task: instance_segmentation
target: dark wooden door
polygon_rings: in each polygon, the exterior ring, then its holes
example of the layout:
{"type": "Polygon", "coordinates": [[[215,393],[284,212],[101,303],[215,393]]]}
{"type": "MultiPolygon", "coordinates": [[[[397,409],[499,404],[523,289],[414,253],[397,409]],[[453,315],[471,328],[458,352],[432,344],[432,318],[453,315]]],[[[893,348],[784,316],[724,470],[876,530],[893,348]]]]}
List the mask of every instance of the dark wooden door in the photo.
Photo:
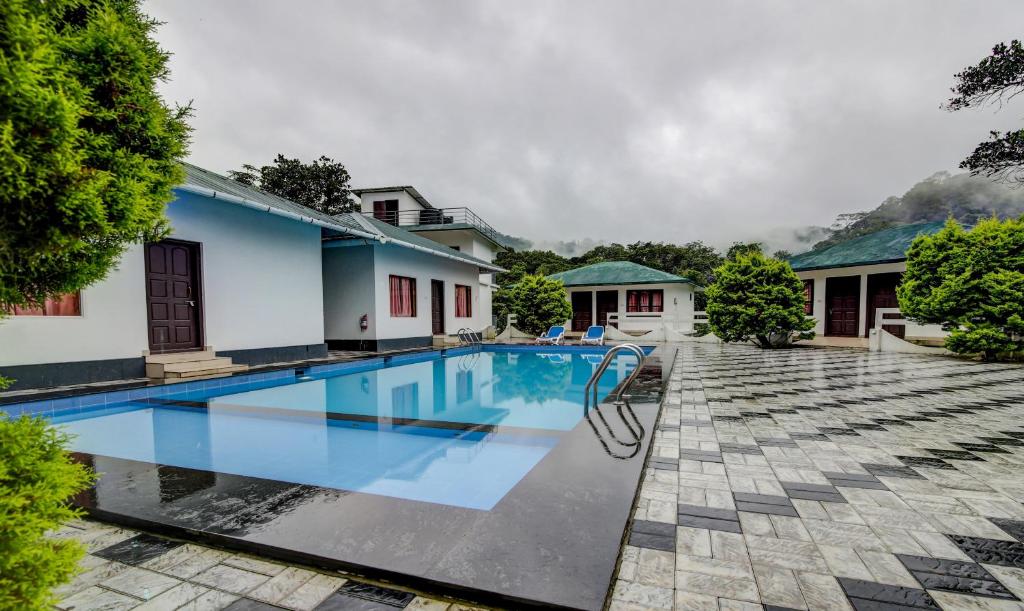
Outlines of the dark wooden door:
{"type": "MultiPolygon", "coordinates": [[[[896,287],[900,284],[902,275],[899,271],[894,273],[878,274],[869,275],[867,285],[867,306],[868,310],[865,325],[866,331],[875,327],[877,308],[899,308],[896,287]]],[[[891,333],[901,338],[905,338],[905,325],[882,325],[882,329],[891,333]]]]}
{"type": "Polygon", "coordinates": [[[583,292],[575,292],[571,293],[572,318],[572,331],[586,331],[588,327],[592,324],[592,302],[593,294],[589,291],[583,292]]]}
{"type": "Polygon", "coordinates": [[[860,295],[860,276],[852,276],[848,277],[826,278],[826,335],[858,337],[858,315],[860,295]]]}
{"type": "Polygon", "coordinates": [[[445,331],[444,296],[444,285],[443,281],[437,280],[431,280],[431,310],[432,332],[435,335],[443,335],[445,331]]]}
{"type": "Polygon", "coordinates": [[[196,349],[202,347],[201,320],[200,284],[198,276],[198,244],[173,241],[162,241],[146,245],[146,286],[150,349],[154,352],[180,351],[196,349]]]}
{"type": "Polygon", "coordinates": [[[618,312],[618,291],[614,290],[610,291],[597,291],[596,296],[597,324],[604,326],[608,325],[607,317],[609,313],[618,312]]]}

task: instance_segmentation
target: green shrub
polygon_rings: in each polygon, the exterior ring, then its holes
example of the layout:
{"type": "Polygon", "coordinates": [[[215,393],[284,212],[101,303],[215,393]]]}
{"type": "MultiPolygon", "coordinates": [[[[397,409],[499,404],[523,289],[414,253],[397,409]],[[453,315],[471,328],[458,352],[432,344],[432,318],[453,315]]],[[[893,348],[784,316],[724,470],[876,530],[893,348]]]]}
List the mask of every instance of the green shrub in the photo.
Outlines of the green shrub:
{"type": "Polygon", "coordinates": [[[77,563],[84,550],[77,541],[48,539],[45,534],[78,515],[68,504],[69,498],[91,484],[93,477],[88,468],[72,461],[65,449],[68,437],[42,419],[24,416],[18,419],[0,418],[0,609],[48,609],[54,602],[51,590],[69,579],[76,572],[77,563]]]}
{"type": "Polygon", "coordinates": [[[966,231],[952,218],[937,234],[917,237],[908,250],[907,270],[897,291],[901,311],[906,318],[919,323],[942,325],[949,333],[945,346],[952,351],[963,354],[979,354],[986,360],[1009,359],[1024,350],[1024,219],[1001,221],[993,218],[981,221],[970,231],[966,231]]]}
{"type": "Polygon", "coordinates": [[[763,348],[783,347],[796,340],[813,338],[814,320],[806,317],[804,313],[803,284],[787,262],[768,257],[757,251],[737,253],[735,257],[716,269],[714,283],[706,289],[708,324],[716,336],[727,342],[739,342],[754,341],[763,348]]]}
{"type": "Polygon", "coordinates": [[[502,327],[507,314],[514,314],[517,318],[516,328],[527,333],[539,335],[546,331],[550,326],[564,324],[573,315],[562,281],[548,279],[544,276],[527,274],[522,277],[518,283],[498,290],[494,298],[494,308],[502,327]]]}

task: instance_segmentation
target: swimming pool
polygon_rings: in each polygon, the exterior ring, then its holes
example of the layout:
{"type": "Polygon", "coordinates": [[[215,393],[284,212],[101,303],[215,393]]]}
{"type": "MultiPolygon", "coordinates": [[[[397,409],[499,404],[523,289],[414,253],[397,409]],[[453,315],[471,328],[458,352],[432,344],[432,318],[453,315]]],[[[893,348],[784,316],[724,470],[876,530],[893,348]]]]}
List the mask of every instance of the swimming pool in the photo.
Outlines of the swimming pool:
{"type": "MultiPolygon", "coordinates": [[[[226,385],[218,381],[184,384],[156,396],[137,397],[118,395],[97,404],[55,409],[50,418],[73,436],[72,449],[87,454],[371,494],[480,510],[490,510],[578,424],[583,416],[583,388],[605,354],[603,349],[507,347],[489,346],[484,349],[433,352],[299,370],[288,376],[261,377],[226,385]]],[[[607,394],[636,367],[636,358],[621,354],[598,381],[599,396],[607,394]]]]}

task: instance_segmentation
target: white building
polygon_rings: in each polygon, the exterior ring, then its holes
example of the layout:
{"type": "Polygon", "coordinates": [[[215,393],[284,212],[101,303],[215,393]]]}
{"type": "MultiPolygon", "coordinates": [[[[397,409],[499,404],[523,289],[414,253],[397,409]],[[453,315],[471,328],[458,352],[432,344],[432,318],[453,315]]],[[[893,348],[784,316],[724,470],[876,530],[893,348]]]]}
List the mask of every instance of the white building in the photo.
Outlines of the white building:
{"type": "Polygon", "coordinates": [[[328,356],[327,340],[356,341],[370,348],[430,344],[432,310],[431,281],[443,283],[439,316],[450,334],[463,325],[479,330],[490,324],[490,291],[481,289],[481,275],[503,270],[489,262],[396,227],[355,214],[332,217],[187,164],[187,182],[174,190],[176,197],[165,209],[173,231],[166,240],[130,247],[106,279],[36,310],[18,309],[0,323],[0,372],[16,380],[15,389],[53,386],[144,377],[148,370],[155,377],[187,377],[231,372],[251,365],[328,356]],[[396,313],[388,306],[391,277],[406,290],[416,299],[396,313]]]}
{"type": "Polygon", "coordinates": [[[881,320],[888,319],[899,322],[880,325],[882,329],[907,340],[926,341],[944,337],[945,333],[936,325],[918,325],[900,319],[896,290],[906,269],[906,251],[918,235],[935,233],[943,227],[944,222],[930,222],[897,227],[862,236],[824,248],[796,255],[789,260],[791,267],[804,282],[805,314],[816,318],[815,334],[826,337],[866,338],[881,320]]]}
{"type": "Polygon", "coordinates": [[[634,335],[652,332],[664,339],[670,338],[673,332],[686,333],[693,331],[694,308],[694,285],[691,280],[631,262],[616,261],[598,263],[548,276],[548,278],[563,281],[572,309],[571,332],[583,332],[592,324],[608,326],[609,314],[613,314],[619,331],[634,335]]]}

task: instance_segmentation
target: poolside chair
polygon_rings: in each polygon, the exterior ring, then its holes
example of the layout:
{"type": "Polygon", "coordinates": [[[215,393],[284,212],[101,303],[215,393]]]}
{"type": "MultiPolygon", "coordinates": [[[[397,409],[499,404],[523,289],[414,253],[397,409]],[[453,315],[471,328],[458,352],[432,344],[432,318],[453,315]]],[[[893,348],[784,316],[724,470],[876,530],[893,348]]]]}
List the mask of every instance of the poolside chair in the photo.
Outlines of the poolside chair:
{"type": "Polygon", "coordinates": [[[598,325],[593,325],[588,327],[587,332],[580,338],[580,345],[590,344],[597,345],[603,345],[604,342],[605,330],[604,326],[598,325]]]}
{"type": "Polygon", "coordinates": [[[542,344],[550,344],[554,345],[561,344],[563,340],[566,327],[557,325],[549,328],[545,335],[542,335],[536,338],[535,343],[542,344]]]}

